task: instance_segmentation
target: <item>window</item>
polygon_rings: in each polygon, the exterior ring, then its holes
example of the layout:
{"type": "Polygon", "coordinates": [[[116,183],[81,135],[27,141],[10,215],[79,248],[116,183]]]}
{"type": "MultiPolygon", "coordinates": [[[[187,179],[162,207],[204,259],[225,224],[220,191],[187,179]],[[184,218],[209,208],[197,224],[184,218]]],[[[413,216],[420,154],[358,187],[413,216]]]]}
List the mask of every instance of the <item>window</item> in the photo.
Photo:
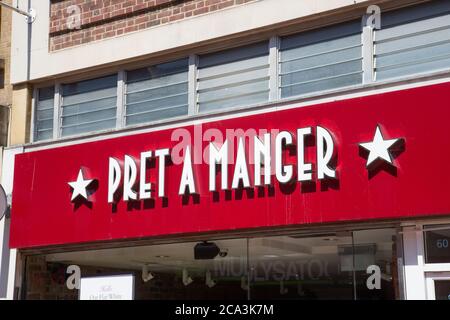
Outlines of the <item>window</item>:
{"type": "Polygon", "coordinates": [[[439,226],[434,225],[434,226],[424,226],[425,255],[425,259],[426,263],[450,263],[450,225],[443,225],[439,226]]]}
{"type": "Polygon", "coordinates": [[[300,95],[318,91],[328,90],[362,83],[362,51],[361,26],[359,22],[352,22],[281,38],[279,72],[279,81],[282,98],[300,95]]]}
{"type": "Polygon", "coordinates": [[[396,298],[395,290],[398,280],[396,273],[396,253],[393,248],[396,233],[395,229],[373,229],[317,235],[294,234],[277,236],[256,237],[249,239],[249,247],[250,283],[251,298],[258,300],[286,299],[303,300],[336,299],[341,300],[391,300],[396,298]],[[368,273],[368,266],[378,266],[383,276],[381,280],[382,284],[380,290],[370,290],[367,285],[368,273]]]}
{"type": "Polygon", "coordinates": [[[37,90],[37,94],[35,106],[35,117],[34,140],[37,141],[52,139],[53,137],[53,129],[54,107],[54,87],[45,87],[37,90]]]}
{"type": "Polygon", "coordinates": [[[197,83],[198,105],[199,112],[203,112],[240,106],[244,106],[269,101],[269,53],[268,42],[253,45],[202,56],[199,58],[197,83]]]}
{"type": "Polygon", "coordinates": [[[177,61],[131,71],[127,73],[126,96],[126,125],[130,125],[154,121],[188,114],[188,59],[184,59],[177,61]]]}
{"type": "Polygon", "coordinates": [[[116,127],[117,99],[117,75],[114,75],[105,77],[69,84],[62,85],[62,104],[61,135],[66,136],[100,130],[108,129],[116,127]]]}
{"type": "Polygon", "coordinates": [[[382,80],[397,77],[450,68],[450,0],[444,0],[442,1],[435,1],[422,5],[387,13],[382,15],[382,29],[375,32],[375,71],[377,80],[382,80]]]}
{"type": "MultiPolygon", "coordinates": [[[[274,231],[246,238],[210,239],[206,242],[184,242],[111,248],[98,248],[85,251],[62,250],[58,252],[30,256],[25,262],[24,297],[28,299],[79,299],[79,291],[67,289],[64,277],[67,267],[72,264],[79,266],[82,278],[110,276],[120,274],[131,274],[135,275],[134,296],[136,300],[207,299],[234,300],[314,300],[327,299],[350,300],[391,300],[400,298],[395,289],[399,286],[397,255],[394,245],[397,235],[395,229],[373,229],[325,234],[296,234],[274,235],[274,231]],[[379,267],[380,289],[371,289],[367,283],[370,276],[367,272],[369,266],[379,267]]],[[[439,291],[448,292],[448,285],[439,291]]]]}
{"type": "Polygon", "coordinates": [[[391,79],[398,81],[407,76],[441,71],[450,72],[450,0],[429,1],[429,2],[383,13],[381,19],[381,30],[374,30],[369,27],[363,28],[360,20],[350,21],[252,44],[178,60],[133,70],[121,71],[116,74],[96,79],[61,85],[56,88],[46,88],[38,90],[36,99],[34,140],[37,141],[148,123],[172,118],[262,104],[280,99],[322,94],[331,90],[359,87],[364,84],[391,79]],[[53,124],[53,104],[58,113],[59,123],[53,124]]]}

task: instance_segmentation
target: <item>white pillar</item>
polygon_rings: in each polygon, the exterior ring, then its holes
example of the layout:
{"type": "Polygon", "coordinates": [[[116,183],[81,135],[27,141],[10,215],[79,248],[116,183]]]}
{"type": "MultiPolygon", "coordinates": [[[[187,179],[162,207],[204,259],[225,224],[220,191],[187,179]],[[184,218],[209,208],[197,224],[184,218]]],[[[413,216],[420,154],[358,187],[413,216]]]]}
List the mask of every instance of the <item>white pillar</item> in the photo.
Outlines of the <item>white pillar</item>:
{"type": "MultiPolygon", "coordinates": [[[[11,300],[14,298],[15,278],[17,250],[9,250],[9,233],[10,219],[5,217],[0,222],[0,300],[5,299],[11,300]]],[[[7,195],[11,195],[13,186],[14,163],[15,155],[23,152],[22,146],[17,148],[10,148],[3,151],[3,156],[1,170],[1,183],[7,195]]]]}
{"type": "Polygon", "coordinates": [[[408,300],[426,300],[426,289],[424,271],[423,241],[422,230],[414,226],[403,228],[404,265],[405,285],[405,298],[408,300]]]}

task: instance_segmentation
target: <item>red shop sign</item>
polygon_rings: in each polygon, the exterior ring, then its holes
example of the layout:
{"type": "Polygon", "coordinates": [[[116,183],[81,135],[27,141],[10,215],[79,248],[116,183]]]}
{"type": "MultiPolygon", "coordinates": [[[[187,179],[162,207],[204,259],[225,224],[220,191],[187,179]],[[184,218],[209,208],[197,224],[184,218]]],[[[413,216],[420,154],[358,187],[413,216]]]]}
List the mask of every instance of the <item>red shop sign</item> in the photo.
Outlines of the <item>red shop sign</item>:
{"type": "Polygon", "coordinates": [[[179,128],[138,134],[25,153],[16,156],[10,246],[19,248],[193,233],[344,221],[355,221],[450,214],[450,171],[446,162],[450,157],[450,83],[441,84],[304,107],[228,119],[179,128]]]}

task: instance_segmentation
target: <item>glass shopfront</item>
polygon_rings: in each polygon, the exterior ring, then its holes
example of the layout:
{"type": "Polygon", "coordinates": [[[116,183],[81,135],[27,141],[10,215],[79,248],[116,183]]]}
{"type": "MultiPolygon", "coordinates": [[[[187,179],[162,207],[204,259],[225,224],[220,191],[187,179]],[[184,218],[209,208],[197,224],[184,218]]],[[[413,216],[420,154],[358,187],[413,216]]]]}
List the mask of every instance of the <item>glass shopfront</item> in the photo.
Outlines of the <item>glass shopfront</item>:
{"type": "Polygon", "coordinates": [[[399,299],[397,268],[397,229],[391,228],[340,232],[308,234],[291,232],[287,234],[236,239],[216,239],[212,237],[201,241],[81,251],[64,252],[25,256],[26,271],[23,286],[23,299],[78,299],[80,292],[76,289],[70,290],[66,284],[73,280],[67,272],[69,266],[79,266],[81,279],[130,274],[134,276],[133,297],[140,300],[151,299],[236,299],[240,300],[255,299],[390,299],[399,299]]]}

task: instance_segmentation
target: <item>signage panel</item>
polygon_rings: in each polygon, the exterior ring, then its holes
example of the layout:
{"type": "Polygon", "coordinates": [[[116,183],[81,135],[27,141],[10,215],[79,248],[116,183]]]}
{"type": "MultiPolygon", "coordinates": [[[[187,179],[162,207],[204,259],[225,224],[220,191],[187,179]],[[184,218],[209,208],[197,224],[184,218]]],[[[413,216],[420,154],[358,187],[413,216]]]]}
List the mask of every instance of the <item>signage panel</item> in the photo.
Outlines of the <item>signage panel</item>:
{"type": "Polygon", "coordinates": [[[134,275],[117,275],[115,276],[91,277],[81,278],[79,297],[80,300],[133,300],[134,296],[134,275]]]}
{"type": "Polygon", "coordinates": [[[435,85],[235,118],[172,129],[138,134],[25,153],[16,156],[12,211],[11,246],[20,248],[103,241],[243,229],[411,217],[450,214],[448,162],[450,158],[450,83],[435,85]]]}

